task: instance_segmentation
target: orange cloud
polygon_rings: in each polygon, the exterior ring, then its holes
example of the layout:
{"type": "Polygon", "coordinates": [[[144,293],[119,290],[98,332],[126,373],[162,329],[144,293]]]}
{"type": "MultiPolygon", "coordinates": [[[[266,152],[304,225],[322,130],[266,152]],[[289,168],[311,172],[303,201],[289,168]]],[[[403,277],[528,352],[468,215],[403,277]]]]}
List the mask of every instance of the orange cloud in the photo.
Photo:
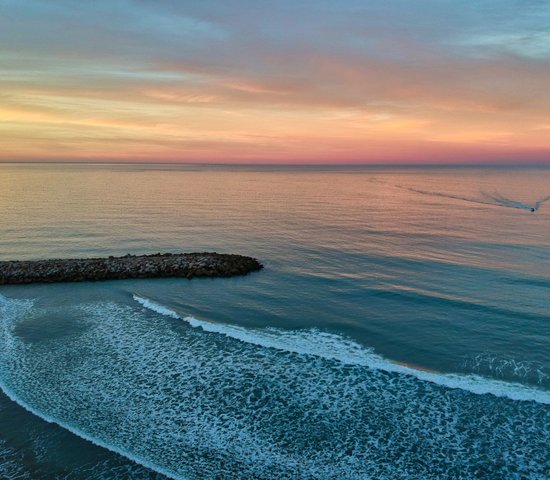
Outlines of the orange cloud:
{"type": "Polygon", "coordinates": [[[184,9],[176,3],[159,5],[157,10],[141,3],[131,15],[118,3],[99,2],[102,7],[87,5],[78,17],[54,4],[37,0],[35,6],[8,12],[10,21],[0,25],[0,59],[3,65],[0,80],[0,160],[104,160],[250,162],[477,162],[550,161],[548,133],[550,66],[543,36],[538,35],[541,12],[522,11],[521,28],[504,17],[497,26],[489,15],[481,35],[466,6],[447,6],[452,12],[444,12],[432,2],[424,2],[421,10],[404,1],[400,9],[376,2],[361,6],[320,0],[312,10],[283,0],[266,12],[250,1],[237,17],[230,6],[218,3],[216,10],[197,4],[184,9]]]}

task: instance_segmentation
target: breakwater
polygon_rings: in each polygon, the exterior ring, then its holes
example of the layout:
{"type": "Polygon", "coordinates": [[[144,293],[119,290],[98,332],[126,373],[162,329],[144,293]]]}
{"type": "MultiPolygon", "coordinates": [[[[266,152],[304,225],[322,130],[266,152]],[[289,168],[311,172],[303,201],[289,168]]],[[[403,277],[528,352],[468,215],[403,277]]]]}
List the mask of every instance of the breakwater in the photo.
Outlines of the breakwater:
{"type": "Polygon", "coordinates": [[[262,264],[253,258],[245,256],[232,254],[221,254],[214,252],[197,253],[137,255],[127,255],[120,257],[73,259],[61,259],[30,261],[0,261],[0,284],[18,284],[64,282],[92,281],[118,279],[174,277],[227,277],[246,274],[263,268],[262,264]]]}

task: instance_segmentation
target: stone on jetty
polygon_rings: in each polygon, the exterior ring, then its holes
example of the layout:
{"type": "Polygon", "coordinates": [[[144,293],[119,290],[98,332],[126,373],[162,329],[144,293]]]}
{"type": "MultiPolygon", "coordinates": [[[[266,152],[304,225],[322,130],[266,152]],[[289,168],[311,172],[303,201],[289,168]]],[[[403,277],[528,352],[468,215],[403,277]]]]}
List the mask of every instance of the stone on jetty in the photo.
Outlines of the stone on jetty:
{"type": "Polygon", "coordinates": [[[226,277],[238,275],[244,275],[250,272],[259,270],[264,267],[254,258],[238,255],[212,253],[200,253],[137,255],[128,255],[121,257],[78,259],[63,259],[32,261],[0,261],[0,284],[16,284],[91,281],[117,279],[171,277],[226,277]]]}

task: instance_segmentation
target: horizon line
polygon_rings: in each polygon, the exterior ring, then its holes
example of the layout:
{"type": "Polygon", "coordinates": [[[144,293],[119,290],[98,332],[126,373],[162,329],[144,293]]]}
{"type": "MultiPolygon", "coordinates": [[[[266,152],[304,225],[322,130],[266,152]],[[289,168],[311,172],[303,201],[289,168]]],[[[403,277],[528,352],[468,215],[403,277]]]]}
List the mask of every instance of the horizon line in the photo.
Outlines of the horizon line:
{"type": "Polygon", "coordinates": [[[203,166],[232,167],[310,167],[397,167],[401,168],[408,167],[466,167],[524,167],[528,168],[533,167],[550,167],[550,160],[541,162],[518,163],[512,162],[456,162],[458,163],[451,162],[439,163],[435,162],[423,163],[419,162],[403,163],[376,163],[372,162],[366,163],[332,163],[324,162],[320,163],[310,162],[297,162],[293,163],[285,162],[264,162],[260,163],[246,162],[200,162],[178,161],[137,161],[101,160],[0,160],[0,165],[46,165],[50,164],[69,165],[140,165],[203,166]]]}

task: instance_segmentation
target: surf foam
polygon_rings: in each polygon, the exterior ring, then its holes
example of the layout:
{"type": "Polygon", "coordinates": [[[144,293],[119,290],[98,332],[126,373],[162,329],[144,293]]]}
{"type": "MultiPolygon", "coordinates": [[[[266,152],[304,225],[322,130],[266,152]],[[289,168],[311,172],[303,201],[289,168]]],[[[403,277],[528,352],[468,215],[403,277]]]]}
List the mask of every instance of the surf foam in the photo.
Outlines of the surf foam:
{"type": "MultiPolygon", "coordinates": [[[[27,401],[12,388],[9,385],[0,368],[0,388],[7,397],[30,413],[41,419],[48,423],[56,424],[75,435],[97,446],[101,447],[126,458],[137,464],[175,480],[189,480],[180,476],[139,456],[134,455],[130,452],[104,441],[100,438],[90,435],[84,431],[58,417],[50,415],[46,411],[37,408],[27,401]]],[[[34,300],[20,300],[10,299],[0,294],[0,331],[4,332],[0,338],[5,341],[5,354],[16,356],[18,354],[14,351],[17,347],[12,330],[16,322],[21,318],[30,313],[34,305],[34,300]]],[[[26,478],[22,476],[16,478],[26,478]]]]}
{"type": "Polygon", "coordinates": [[[316,356],[352,365],[358,365],[387,372],[411,375],[421,380],[430,382],[450,388],[458,388],[478,395],[488,394],[520,401],[533,401],[544,404],[550,404],[550,392],[545,391],[521,384],[491,379],[477,375],[446,374],[422,370],[405,365],[395,363],[377,354],[371,349],[362,346],[352,340],[333,334],[314,329],[303,331],[286,331],[274,328],[256,329],[204,321],[191,316],[183,316],[169,308],[139,295],[133,295],[134,300],[146,308],[162,315],[183,320],[195,328],[200,328],[205,331],[224,335],[248,343],[304,355],[316,356]]]}
{"type": "MultiPolygon", "coordinates": [[[[487,395],[474,395],[459,389],[445,387],[396,372],[367,368],[356,360],[338,361],[310,339],[325,338],[327,344],[341,349],[341,337],[313,332],[296,332],[309,338],[306,345],[291,335],[283,345],[269,336],[258,340],[256,331],[196,320],[196,328],[179,328],[165,315],[109,301],[68,306],[26,309],[14,303],[0,313],[0,342],[10,348],[0,348],[0,381],[25,404],[77,434],[161,472],[173,472],[173,478],[201,479],[280,480],[288,478],[299,480],[363,480],[390,478],[431,480],[473,478],[482,470],[487,480],[510,478],[541,479],[549,463],[531,461],[544,456],[550,426],[549,409],[535,402],[519,402],[487,395]],[[38,326],[46,333],[60,315],[78,319],[83,327],[79,335],[51,337],[41,342],[26,341],[24,332],[38,326]],[[229,330],[235,335],[251,335],[255,343],[217,332],[206,333],[202,327],[229,330]],[[19,332],[16,328],[20,321],[29,324],[19,332]],[[282,348],[263,346],[269,342],[282,348]],[[287,349],[289,342],[298,353],[287,349]]],[[[359,355],[365,355],[363,347],[357,345],[359,355]]],[[[349,359],[354,347],[344,352],[349,359]]],[[[178,318],[186,318],[171,308],[178,318]]]]}

